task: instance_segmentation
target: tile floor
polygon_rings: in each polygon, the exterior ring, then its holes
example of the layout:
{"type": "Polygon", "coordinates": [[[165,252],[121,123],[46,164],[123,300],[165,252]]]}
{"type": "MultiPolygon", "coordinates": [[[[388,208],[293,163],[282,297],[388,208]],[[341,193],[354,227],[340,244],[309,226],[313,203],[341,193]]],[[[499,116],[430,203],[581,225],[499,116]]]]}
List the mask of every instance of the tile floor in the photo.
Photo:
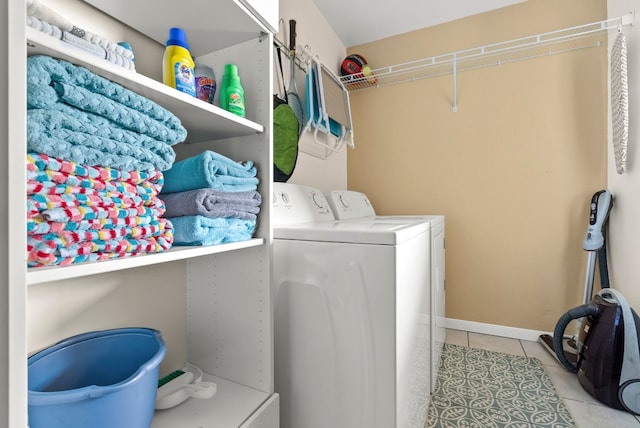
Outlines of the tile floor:
{"type": "Polygon", "coordinates": [[[520,340],[449,329],[447,333],[446,343],[501,352],[516,355],[539,358],[543,363],[559,394],[564,400],[570,410],[578,428],[640,428],[640,418],[623,411],[619,411],[602,405],[585,391],[579,383],[576,375],[565,370],[538,342],[520,340]]]}

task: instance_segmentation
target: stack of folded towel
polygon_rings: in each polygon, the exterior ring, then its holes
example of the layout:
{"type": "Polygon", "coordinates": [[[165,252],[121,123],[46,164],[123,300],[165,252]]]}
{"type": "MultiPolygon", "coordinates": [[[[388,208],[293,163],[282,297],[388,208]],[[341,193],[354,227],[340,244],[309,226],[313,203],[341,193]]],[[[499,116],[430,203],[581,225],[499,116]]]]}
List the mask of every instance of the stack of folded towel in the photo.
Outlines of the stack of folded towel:
{"type": "Polygon", "coordinates": [[[255,231],[257,215],[261,204],[261,196],[256,190],[259,181],[256,176],[256,169],[252,161],[237,162],[213,151],[205,151],[199,155],[177,162],[164,175],[165,181],[161,197],[167,206],[165,215],[174,225],[174,245],[212,245],[249,240],[255,231]]]}
{"type": "Polygon", "coordinates": [[[121,169],[126,171],[152,169],[167,170],[176,158],[171,146],[186,139],[186,130],[175,115],[153,102],[82,67],[76,66],[66,61],[40,55],[27,58],[27,141],[30,150],[84,165],[98,165],[121,169]]]}
{"type": "Polygon", "coordinates": [[[163,251],[172,246],[173,226],[165,219],[160,219],[166,209],[158,196],[163,184],[163,171],[171,167],[176,156],[171,145],[184,141],[187,133],[178,118],[153,102],[83,68],[45,56],[32,56],[27,59],[27,93],[28,255],[30,267],[98,260],[163,251]]]}
{"type": "Polygon", "coordinates": [[[53,265],[66,265],[79,262],[103,260],[147,253],[153,253],[169,249],[172,243],[172,224],[159,216],[165,212],[164,204],[158,197],[163,178],[161,171],[135,172],[125,172],[105,167],[87,167],[31,152],[27,157],[27,231],[28,263],[30,267],[53,265]]]}
{"type": "Polygon", "coordinates": [[[27,25],[46,34],[47,34],[115,64],[130,70],[135,70],[132,51],[121,46],[114,42],[92,33],[76,26],[69,20],[38,0],[26,0],[27,16],[27,25]]]}

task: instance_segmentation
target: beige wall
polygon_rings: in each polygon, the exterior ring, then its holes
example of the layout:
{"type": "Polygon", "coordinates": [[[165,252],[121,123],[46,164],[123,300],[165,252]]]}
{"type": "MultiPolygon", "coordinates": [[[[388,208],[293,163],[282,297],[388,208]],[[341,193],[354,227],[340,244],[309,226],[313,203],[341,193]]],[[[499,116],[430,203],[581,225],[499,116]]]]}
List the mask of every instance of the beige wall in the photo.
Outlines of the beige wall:
{"type": "MultiPolygon", "coordinates": [[[[446,215],[446,293],[448,318],[530,329],[551,331],[560,315],[569,308],[581,303],[587,256],[581,247],[588,217],[589,201],[595,191],[607,186],[607,46],[599,47],[460,73],[458,77],[458,113],[452,112],[452,79],[451,75],[357,92],[351,95],[357,149],[348,153],[348,187],[367,193],[380,214],[425,213],[446,215]]],[[[351,48],[347,51],[363,54],[374,68],[606,19],[606,3],[599,0],[530,0],[524,3],[454,22],[351,48]]]]}

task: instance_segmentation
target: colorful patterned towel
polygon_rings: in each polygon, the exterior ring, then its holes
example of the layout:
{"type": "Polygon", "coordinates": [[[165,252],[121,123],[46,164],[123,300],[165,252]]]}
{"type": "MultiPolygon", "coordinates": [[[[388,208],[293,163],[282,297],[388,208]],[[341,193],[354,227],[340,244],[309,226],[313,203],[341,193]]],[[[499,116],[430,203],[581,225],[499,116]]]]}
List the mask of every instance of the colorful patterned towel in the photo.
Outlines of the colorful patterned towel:
{"type": "Polygon", "coordinates": [[[159,218],[165,212],[164,203],[159,199],[154,199],[153,205],[137,206],[125,208],[119,207],[81,206],[66,208],[55,208],[42,211],[37,214],[47,221],[60,222],[64,223],[71,222],[78,222],[86,220],[103,219],[119,219],[137,217],[146,217],[146,216],[159,218]]]}
{"type": "Polygon", "coordinates": [[[132,257],[151,253],[143,250],[139,250],[141,251],[129,253],[125,252],[118,253],[112,252],[114,253],[101,252],[79,255],[71,257],[53,257],[45,263],[41,263],[35,260],[28,261],[28,267],[35,268],[49,266],[67,266],[79,263],[92,262],[117,259],[119,258],[132,257]]]}
{"type": "Polygon", "coordinates": [[[138,196],[148,201],[157,196],[161,189],[164,182],[163,173],[157,170],[143,171],[123,171],[106,167],[86,167],[70,161],[62,161],[42,154],[30,153],[27,156],[27,191],[29,195],[35,194],[52,195],[85,193],[106,196],[110,193],[124,197],[138,196]]]}
{"type": "Polygon", "coordinates": [[[81,179],[77,179],[74,177],[62,177],[69,183],[73,182],[74,184],[57,183],[53,180],[61,176],[51,177],[52,181],[42,181],[48,176],[47,172],[42,172],[32,175],[28,171],[27,175],[36,178],[27,180],[27,194],[32,195],[36,194],[41,195],[63,195],[68,194],[73,195],[78,194],[110,196],[122,197],[135,195],[147,201],[158,196],[160,187],[150,182],[142,183],[137,186],[121,182],[102,182],[97,180],[81,179]]]}
{"type": "Polygon", "coordinates": [[[107,192],[104,196],[98,192],[93,193],[63,194],[58,195],[40,194],[35,194],[27,196],[27,213],[30,214],[57,208],[77,208],[81,206],[102,207],[112,207],[129,208],[143,205],[145,202],[140,196],[134,195],[130,196],[125,196],[121,194],[112,194],[107,192]]]}
{"type": "Polygon", "coordinates": [[[28,266],[33,267],[101,260],[140,254],[163,251],[171,247],[173,240],[173,226],[168,220],[160,218],[165,210],[164,202],[157,197],[163,182],[163,174],[155,169],[144,172],[119,170],[105,167],[88,167],[72,162],[52,158],[42,154],[30,153],[27,157],[28,194],[27,199],[27,236],[28,266]]]}
{"type": "Polygon", "coordinates": [[[32,216],[27,219],[27,233],[31,235],[53,233],[51,232],[59,233],[65,231],[75,231],[111,229],[125,227],[146,226],[158,221],[158,217],[142,216],[123,218],[106,218],[100,219],[84,220],[77,222],[62,222],[48,221],[41,215],[37,214],[32,216]]]}
{"type": "Polygon", "coordinates": [[[120,254],[146,252],[158,252],[170,248],[173,239],[171,223],[164,218],[152,226],[95,231],[51,233],[43,235],[29,235],[27,244],[28,252],[28,260],[29,264],[46,265],[54,263],[60,259],[67,259],[94,253],[109,253],[120,254]]]}
{"type": "Polygon", "coordinates": [[[148,182],[161,187],[164,182],[163,173],[157,170],[139,171],[141,170],[121,170],[109,167],[91,166],[85,166],[72,161],[56,159],[41,153],[32,152],[27,154],[27,178],[45,182],[46,181],[53,181],[57,183],[64,183],[74,185],[80,185],[84,187],[96,188],[95,180],[98,184],[110,182],[120,182],[136,185],[148,182]],[[41,174],[43,171],[46,175],[41,174]]]}

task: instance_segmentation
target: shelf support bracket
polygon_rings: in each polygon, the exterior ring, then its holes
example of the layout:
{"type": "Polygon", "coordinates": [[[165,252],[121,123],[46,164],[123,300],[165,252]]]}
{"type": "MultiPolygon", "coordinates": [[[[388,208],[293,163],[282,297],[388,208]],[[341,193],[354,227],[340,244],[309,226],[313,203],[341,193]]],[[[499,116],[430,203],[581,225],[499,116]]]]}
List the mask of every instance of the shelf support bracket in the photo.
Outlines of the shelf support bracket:
{"type": "Polygon", "coordinates": [[[453,56],[452,65],[453,87],[453,106],[452,110],[453,112],[457,112],[457,62],[456,55],[454,52],[453,56]]]}

